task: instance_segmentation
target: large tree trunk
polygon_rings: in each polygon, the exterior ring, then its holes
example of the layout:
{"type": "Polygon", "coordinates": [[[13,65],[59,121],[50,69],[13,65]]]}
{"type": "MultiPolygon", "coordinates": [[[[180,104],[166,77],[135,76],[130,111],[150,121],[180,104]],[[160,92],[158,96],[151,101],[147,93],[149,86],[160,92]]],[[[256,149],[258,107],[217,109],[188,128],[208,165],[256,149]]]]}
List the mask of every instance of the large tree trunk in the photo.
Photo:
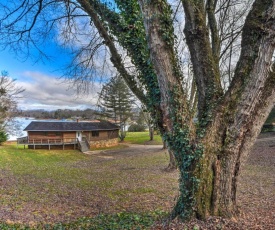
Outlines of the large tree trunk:
{"type": "Polygon", "coordinates": [[[237,214],[236,195],[238,178],[241,166],[245,160],[265,121],[275,102],[275,74],[271,67],[272,56],[274,52],[275,42],[275,19],[274,21],[275,6],[274,1],[256,1],[251,11],[248,16],[243,30],[242,51],[240,58],[231,87],[216,112],[214,120],[208,128],[205,136],[203,140],[204,152],[204,156],[200,160],[200,167],[196,169],[200,184],[196,194],[196,215],[202,219],[209,215],[230,216],[237,214]]]}
{"type": "MultiPolygon", "coordinates": [[[[235,72],[235,76],[227,93],[223,96],[221,90],[217,59],[213,54],[209,41],[204,5],[199,1],[182,1],[185,9],[186,19],[185,35],[191,55],[198,92],[198,111],[199,125],[195,133],[185,108],[189,109],[185,102],[184,92],[178,89],[178,76],[173,72],[176,65],[171,46],[165,42],[161,33],[164,19],[168,5],[163,0],[161,6],[155,1],[145,1],[139,0],[144,17],[144,23],[152,62],[157,73],[161,94],[161,110],[164,115],[164,136],[169,145],[169,149],[174,153],[180,173],[180,196],[171,217],[180,216],[185,219],[194,215],[199,218],[205,218],[210,215],[231,216],[237,214],[236,197],[237,181],[241,165],[245,159],[274,103],[274,74],[268,72],[271,65],[271,60],[274,49],[274,0],[268,0],[262,1],[256,0],[252,10],[248,16],[244,27],[241,57],[235,72]],[[175,89],[180,91],[181,97],[176,97],[175,89]]],[[[165,28],[168,32],[170,28],[165,28]]]]}
{"type": "Polygon", "coordinates": [[[231,124],[225,122],[227,114],[223,112],[223,116],[217,116],[216,120],[212,124],[211,129],[205,137],[203,141],[204,149],[204,157],[200,159],[199,168],[197,168],[197,177],[200,181],[199,187],[196,193],[196,209],[195,213],[197,217],[204,218],[210,215],[224,216],[229,217],[238,214],[236,195],[239,175],[241,167],[245,161],[253,144],[258,136],[265,121],[275,102],[275,92],[274,88],[275,80],[275,73],[271,72],[266,82],[269,87],[264,87],[268,90],[266,92],[260,91],[261,98],[253,109],[253,114],[249,117],[241,118],[237,119],[231,124]],[[239,123],[244,123],[240,129],[236,129],[239,123]]]}
{"type": "MultiPolygon", "coordinates": [[[[143,17],[150,57],[158,82],[157,90],[160,94],[154,108],[157,112],[159,128],[169,147],[169,154],[175,157],[180,173],[180,196],[172,214],[173,217],[180,216],[186,219],[195,216],[203,219],[210,215],[231,216],[237,214],[236,197],[237,182],[241,164],[245,159],[258,134],[263,123],[274,103],[274,73],[269,73],[272,55],[274,51],[274,0],[256,0],[245,24],[243,32],[242,53],[233,80],[226,94],[222,95],[218,59],[219,42],[212,37],[215,47],[210,43],[205,10],[202,1],[192,1],[182,0],[186,18],[185,34],[190,53],[193,66],[198,98],[198,113],[199,123],[194,126],[191,106],[188,102],[188,97],[182,86],[182,76],[174,46],[174,38],[170,7],[165,0],[138,0],[143,17]]],[[[93,8],[87,7],[87,11],[91,16],[110,50],[113,62],[119,71],[127,75],[120,58],[111,39],[95,14],[93,8]]],[[[213,9],[209,7],[208,11],[210,15],[209,22],[214,24],[213,9]]],[[[211,35],[215,36],[215,25],[211,24],[211,35]]],[[[78,1],[86,8],[87,1],[78,1]]],[[[208,5],[212,6],[213,1],[208,1],[208,5]]],[[[135,88],[131,90],[139,90],[135,88]]]]}

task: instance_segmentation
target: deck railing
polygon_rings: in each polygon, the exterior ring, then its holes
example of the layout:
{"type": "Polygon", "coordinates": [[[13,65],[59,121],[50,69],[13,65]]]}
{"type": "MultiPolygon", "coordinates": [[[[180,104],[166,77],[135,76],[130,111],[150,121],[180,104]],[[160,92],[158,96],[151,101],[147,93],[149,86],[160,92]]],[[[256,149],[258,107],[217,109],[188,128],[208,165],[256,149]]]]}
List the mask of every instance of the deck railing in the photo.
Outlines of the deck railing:
{"type": "Polygon", "coordinates": [[[17,138],[17,143],[20,144],[24,144],[28,143],[28,138],[26,135],[25,137],[17,138]]]}
{"type": "Polygon", "coordinates": [[[27,137],[21,137],[23,138],[18,138],[17,141],[18,144],[35,145],[40,145],[38,144],[46,145],[51,144],[49,145],[54,145],[71,144],[75,144],[77,143],[77,139],[75,138],[56,139],[30,139],[27,137]]]}

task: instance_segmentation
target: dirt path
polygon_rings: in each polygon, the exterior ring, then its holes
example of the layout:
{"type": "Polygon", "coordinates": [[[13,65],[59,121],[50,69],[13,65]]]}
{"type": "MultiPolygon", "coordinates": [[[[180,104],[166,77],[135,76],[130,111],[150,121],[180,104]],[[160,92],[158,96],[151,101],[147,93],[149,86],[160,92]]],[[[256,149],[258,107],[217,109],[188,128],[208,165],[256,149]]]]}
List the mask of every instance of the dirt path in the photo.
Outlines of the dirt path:
{"type": "Polygon", "coordinates": [[[138,155],[146,153],[152,153],[156,152],[163,151],[162,146],[163,145],[143,145],[131,144],[127,144],[125,148],[110,150],[102,150],[88,151],[84,154],[101,156],[110,155],[121,156],[121,155],[125,156],[129,156],[138,155]]]}

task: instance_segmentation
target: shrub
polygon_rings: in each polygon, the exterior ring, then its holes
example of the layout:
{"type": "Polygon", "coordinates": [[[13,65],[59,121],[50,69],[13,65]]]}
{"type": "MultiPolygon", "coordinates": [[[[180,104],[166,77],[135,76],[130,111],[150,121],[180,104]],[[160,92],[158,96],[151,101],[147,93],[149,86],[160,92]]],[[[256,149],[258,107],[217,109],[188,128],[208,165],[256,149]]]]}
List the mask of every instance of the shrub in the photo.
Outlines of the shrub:
{"type": "Polygon", "coordinates": [[[0,131],[0,145],[4,142],[8,140],[8,134],[7,136],[6,132],[2,131],[0,131]]]}
{"type": "Polygon", "coordinates": [[[136,124],[131,124],[133,125],[129,126],[128,131],[131,132],[144,132],[145,130],[145,126],[144,125],[136,124]]]}

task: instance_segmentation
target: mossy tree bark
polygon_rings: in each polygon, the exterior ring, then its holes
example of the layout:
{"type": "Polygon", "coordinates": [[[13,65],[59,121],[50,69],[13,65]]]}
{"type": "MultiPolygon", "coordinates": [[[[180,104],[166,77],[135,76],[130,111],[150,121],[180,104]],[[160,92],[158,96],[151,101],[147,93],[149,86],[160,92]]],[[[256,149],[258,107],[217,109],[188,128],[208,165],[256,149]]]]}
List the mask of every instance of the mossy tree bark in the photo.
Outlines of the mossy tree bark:
{"type": "MultiPolygon", "coordinates": [[[[201,1],[182,1],[185,12],[185,34],[191,56],[198,93],[198,114],[199,124],[196,130],[190,123],[189,106],[186,102],[185,92],[178,89],[180,76],[173,72],[178,66],[171,45],[174,36],[169,37],[169,44],[163,37],[162,31],[163,27],[162,22],[166,20],[163,15],[169,7],[167,1],[144,1],[139,1],[142,10],[150,55],[156,71],[161,92],[161,109],[163,113],[164,135],[167,139],[169,147],[174,153],[180,170],[180,186],[181,194],[173,213],[173,217],[180,215],[185,219],[193,215],[199,218],[205,218],[210,215],[229,216],[237,214],[236,197],[237,181],[241,164],[246,157],[274,103],[274,73],[270,71],[272,56],[274,49],[274,30],[275,26],[274,15],[274,1],[256,1],[246,20],[243,31],[242,53],[231,85],[227,93],[223,94],[220,82],[219,64],[217,58],[217,39],[211,48],[204,5],[201,1]]],[[[169,32],[172,28],[165,28],[169,32]]],[[[211,31],[214,33],[214,26],[211,31]]]]}

